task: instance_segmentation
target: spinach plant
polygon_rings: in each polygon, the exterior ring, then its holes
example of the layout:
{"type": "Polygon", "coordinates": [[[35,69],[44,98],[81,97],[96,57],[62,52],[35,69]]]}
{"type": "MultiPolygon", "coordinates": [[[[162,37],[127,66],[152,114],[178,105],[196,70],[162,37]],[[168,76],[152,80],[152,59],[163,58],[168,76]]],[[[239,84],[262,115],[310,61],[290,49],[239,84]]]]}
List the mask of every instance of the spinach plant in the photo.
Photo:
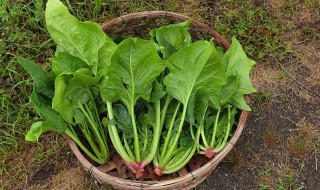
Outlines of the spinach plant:
{"type": "Polygon", "coordinates": [[[188,31],[191,20],[154,29],[150,31],[151,40],[128,38],[116,44],[102,30],[98,24],[90,22],[81,22],[76,19],[59,0],[48,0],[45,16],[48,31],[57,45],[55,56],[51,59],[52,65],[52,72],[48,73],[35,63],[29,60],[17,56],[18,61],[30,74],[34,82],[34,87],[30,99],[34,105],[37,113],[44,119],[32,125],[26,136],[26,140],[37,141],[42,133],[53,129],[61,133],[65,133],[72,138],[88,157],[99,164],[104,164],[108,160],[109,154],[107,139],[109,135],[113,147],[138,178],[142,176],[144,169],[149,163],[153,161],[155,173],[159,175],[172,173],[184,167],[197,152],[211,158],[223,149],[232,133],[232,127],[236,125],[238,109],[250,111],[250,107],[244,102],[244,95],[255,92],[249,77],[254,61],[248,58],[236,38],[232,38],[231,47],[225,52],[215,46],[212,40],[208,41],[204,40],[193,42],[191,36],[188,31]]]}
{"type": "Polygon", "coordinates": [[[98,24],[90,22],[81,22],[71,15],[65,6],[59,0],[49,0],[46,7],[45,16],[47,27],[52,39],[58,44],[54,59],[52,57],[52,73],[48,74],[43,69],[33,62],[20,57],[16,57],[20,63],[31,75],[34,81],[34,89],[31,98],[38,114],[43,117],[45,121],[34,123],[26,136],[26,140],[37,141],[42,132],[50,130],[55,130],[61,133],[65,133],[73,139],[77,144],[91,159],[100,164],[104,164],[108,160],[109,154],[107,143],[107,127],[101,123],[101,115],[105,107],[102,101],[98,90],[98,86],[101,76],[110,60],[111,55],[116,46],[112,41],[102,30],[98,24]],[[90,149],[83,144],[80,138],[84,138],[90,146],[90,149]]]}
{"type": "Polygon", "coordinates": [[[255,90],[252,86],[249,76],[250,71],[255,62],[247,57],[240,44],[233,36],[231,47],[221,56],[216,58],[224,65],[224,73],[226,73],[227,79],[217,97],[213,97],[217,100],[215,104],[211,109],[209,105],[203,107],[200,117],[204,118],[200,123],[202,144],[197,146],[201,148],[201,153],[205,154],[207,157],[211,157],[223,149],[226,144],[231,127],[234,123],[234,119],[236,112],[235,108],[249,111],[251,110],[244,100],[244,95],[255,92],[255,90]],[[222,135],[221,130],[224,130],[218,125],[226,126],[224,133],[226,135],[222,135]],[[225,109],[226,116],[221,116],[221,114],[225,109]],[[204,117],[207,115],[207,118],[204,117]]]}
{"type": "Polygon", "coordinates": [[[156,79],[165,68],[166,64],[159,56],[156,49],[151,41],[134,38],[130,38],[121,42],[114,52],[111,58],[111,62],[104,77],[103,78],[100,87],[101,94],[104,101],[106,101],[108,108],[108,115],[110,120],[114,120],[113,102],[121,101],[126,108],[131,120],[127,126],[122,128],[124,132],[128,130],[133,134],[133,150],[129,147],[126,142],[129,137],[124,134],[123,139],[125,146],[123,144],[120,139],[116,126],[122,125],[119,123],[114,123],[109,125],[109,134],[114,147],[128,165],[131,170],[139,177],[142,173],[144,167],[154,158],[160,135],[160,98],[151,100],[151,96],[153,89],[153,84],[156,79]],[[144,133],[138,134],[138,129],[143,126],[137,126],[135,108],[136,103],[140,98],[148,102],[153,102],[151,106],[153,106],[155,111],[154,117],[150,118],[154,124],[153,125],[153,136],[150,147],[148,151],[150,153],[142,155],[140,145],[140,135],[144,135],[144,133]]]}

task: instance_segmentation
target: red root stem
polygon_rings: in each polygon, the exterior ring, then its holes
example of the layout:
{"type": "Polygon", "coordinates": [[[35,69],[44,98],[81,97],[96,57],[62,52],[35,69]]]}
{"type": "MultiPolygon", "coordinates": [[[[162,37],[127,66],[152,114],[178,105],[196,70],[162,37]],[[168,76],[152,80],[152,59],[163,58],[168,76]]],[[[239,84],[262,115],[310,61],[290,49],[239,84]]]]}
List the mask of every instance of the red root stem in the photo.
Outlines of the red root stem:
{"type": "Polygon", "coordinates": [[[161,169],[157,167],[159,166],[155,166],[154,172],[159,176],[162,176],[163,172],[163,170],[161,169]]]}
{"type": "Polygon", "coordinates": [[[144,172],[144,168],[142,167],[138,164],[131,164],[133,165],[128,165],[128,167],[136,176],[136,178],[140,178],[143,174],[144,172]]]}
{"type": "Polygon", "coordinates": [[[210,158],[214,157],[216,153],[215,152],[213,149],[209,148],[208,147],[205,151],[205,156],[209,158],[210,158]]]}

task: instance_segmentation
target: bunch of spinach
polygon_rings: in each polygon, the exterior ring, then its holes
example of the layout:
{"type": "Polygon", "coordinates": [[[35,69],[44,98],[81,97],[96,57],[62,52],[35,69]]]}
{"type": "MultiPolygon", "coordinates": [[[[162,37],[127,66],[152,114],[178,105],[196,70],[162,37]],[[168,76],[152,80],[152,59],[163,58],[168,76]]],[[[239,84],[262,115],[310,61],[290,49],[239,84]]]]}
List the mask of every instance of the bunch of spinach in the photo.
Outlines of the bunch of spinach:
{"type": "Polygon", "coordinates": [[[249,76],[250,71],[254,64],[246,55],[238,41],[233,37],[231,46],[226,52],[215,46],[212,41],[201,40],[193,42],[191,36],[188,31],[191,20],[154,29],[150,31],[151,39],[127,38],[117,44],[101,30],[98,24],[90,22],[81,22],[71,15],[65,6],[58,0],[49,0],[46,9],[46,22],[49,33],[57,45],[55,56],[51,59],[52,63],[52,72],[48,73],[35,63],[17,56],[18,61],[30,74],[34,81],[34,89],[30,98],[34,105],[37,112],[44,120],[32,125],[26,136],[26,140],[36,141],[43,132],[53,130],[66,134],[72,138],[84,152],[94,161],[103,165],[109,157],[107,138],[108,134],[113,147],[120,155],[128,166],[139,179],[148,163],[153,162],[156,174],[160,175],[172,173],[182,168],[193,157],[196,152],[212,157],[224,148],[231,133],[232,127],[236,122],[237,110],[251,110],[244,100],[244,95],[254,92],[249,76]],[[80,139],[86,139],[86,146],[80,139]]]}
{"type": "Polygon", "coordinates": [[[26,140],[31,141],[37,141],[39,136],[46,131],[55,130],[61,133],[65,133],[73,139],[77,144],[91,159],[100,164],[103,164],[108,160],[109,154],[107,143],[107,126],[102,124],[101,117],[106,108],[101,99],[98,85],[103,72],[110,59],[110,55],[116,45],[102,30],[98,24],[89,22],[81,22],[71,15],[65,6],[59,0],[49,0],[47,4],[45,15],[47,28],[53,40],[57,43],[57,47],[55,55],[52,59],[52,73],[48,73],[35,63],[17,56],[19,62],[30,74],[34,81],[34,89],[30,98],[35,107],[38,114],[43,117],[45,121],[38,122],[32,125],[26,136],[26,140]],[[80,139],[85,138],[90,148],[86,147],[80,139]]]}
{"type": "Polygon", "coordinates": [[[250,111],[250,107],[244,102],[244,95],[249,94],[255,91],[250,81],[249,74],[255,62],[248,58],[237,40],[233,37],[231,46],[228,51],[224,53],[220,48],[215,47],[211,41],[199,41],[192,43],[188,28],[190,20],[182,23],[165,26],[151,31],[152,40],[156,42],[160,47],[163,59],[167,59],[171,65],[164,73],[163,85],[164,83],[167,93],[161,117],[162,125],[165,124],[166,130],[164,130],[158,151],[153,160],[155,171],[158,175],[172,173],[183,167],[192,157],[196,151],[209,157],[213,156],[221,150],[225,146],[231,131],[231,127],[235,124],[235,116],[237,112],[237,108],[250,111]]]}

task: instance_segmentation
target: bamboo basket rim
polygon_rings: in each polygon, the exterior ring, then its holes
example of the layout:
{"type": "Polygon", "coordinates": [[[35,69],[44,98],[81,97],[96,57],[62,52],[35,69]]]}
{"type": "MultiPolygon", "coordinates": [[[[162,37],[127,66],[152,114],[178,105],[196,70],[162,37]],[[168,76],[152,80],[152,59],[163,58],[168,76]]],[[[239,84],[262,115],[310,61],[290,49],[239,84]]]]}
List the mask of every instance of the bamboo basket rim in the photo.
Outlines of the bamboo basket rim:
{"type": "MultiPolygon", "coordinates": [[[[221,162],[231,150],[239,138],[245,126],[248,115],[248,111],[242,110],[237,128],[225,147],[214,157],[201,167],[190,172],[186,175],[167,180],[153,181],[138,181],[116,177],[107,174],[102,172],[96,167],[89,162],[81,152],[74,141],[66,135],[66,139],[67,143],[74,154],[83,166],[88,173],[92,175],[99,183],[106,183],[112,186],[121,187],[125,189],[132,189],[159,190],[168,189],[176,187],[180,187],[188,183],[196,181],[201,181],[197,183],[199,183],[211,173],[217,165],[217,164],[221,162]],[[201,175],[200,179],[197,178],[201,175]]],[[[164,11],[145,11],[141,12],[138,12],[121,16],[106,22],[101,25],[101,28],[105,31],[110,27],[115,25],[119,26],[124,25],[132,20],[136,19],[149,18],[158,18],[188,20],[190,17],[180,14],[172,12],[164,11]]],[[[231,45],[217,32],[207,25],[197,20],[193,19],[191,24],[204,30],[206,34],[208,34],[215,38],[223,47],[226,51],[231,45]]],[[[250,99],[249,95],[245,95],[245,100],[247,104],[250,103],[250,99]]]]}

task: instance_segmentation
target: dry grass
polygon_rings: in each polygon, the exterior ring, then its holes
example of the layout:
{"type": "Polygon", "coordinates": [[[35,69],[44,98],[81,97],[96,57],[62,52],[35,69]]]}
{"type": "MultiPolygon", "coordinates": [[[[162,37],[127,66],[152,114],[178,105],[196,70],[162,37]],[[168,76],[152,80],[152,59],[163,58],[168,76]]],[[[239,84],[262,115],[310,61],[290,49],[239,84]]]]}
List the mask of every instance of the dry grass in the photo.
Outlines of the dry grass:
{"type": "Polygon", "coordinates": [[[262,159],[264,160],[264,164],[263,168],[260,173],[260,178],[257,179],[258,184],[260,187],[264,186],[267,190],[267,185],[272,189],[276,189],[280,182],[285,183],[286,179],[288,181],[297,187],[301,187],[301,183],[297,181],[305,171],[305,167],[309,164],[314,165],[313,169],[317,169],[317,164],[319,158],[320,146],[320,131],[318,127],[307,122],[302,118],[299,122],[295,123],[297,128],[293,130],[289,138],[287,139],[279,139],[279,135],[273,131],[267,130],[264,134],[264,144],[273,149],[267,153],[267,157],[270,158],[270,154],[274,157],[271,159],[262,159]],[[276,148],[269,145],[274,143],[275,141],[277,144],[276,148]]]}
{"type": "Polygon", "coordinates": [[[93,180],[89,175],[84,172],[82,168],[78,167],[79,168],[75,168],[63,170],[53,177],[51,181],[50,182],[50,189],[55,190],[66,190],[73,189],[77,190],[94,189],[100,189],[100,188],[93,180]]]}
{"type": "Polygon", "coordinates": [[[308,158],[308,156],[314,152],[317,145],[317,142],[320,141],[320,130],[316,127],[302,119],[297,123],[297,127],[295,130],[295,135],[290,137],[288,140],[287,149],[290,155],[294,155],[295,156],[301,161],[303,161],[308,158]]]}
{"type": "Polygon", "coordinates": [[[264,132],[263,137],[263,144],[264,144],[266,148],[274,145],[278,143],[279,143],[279,142],[281,138],[280,134],[273,129],[268,129],[264,132]]]}

